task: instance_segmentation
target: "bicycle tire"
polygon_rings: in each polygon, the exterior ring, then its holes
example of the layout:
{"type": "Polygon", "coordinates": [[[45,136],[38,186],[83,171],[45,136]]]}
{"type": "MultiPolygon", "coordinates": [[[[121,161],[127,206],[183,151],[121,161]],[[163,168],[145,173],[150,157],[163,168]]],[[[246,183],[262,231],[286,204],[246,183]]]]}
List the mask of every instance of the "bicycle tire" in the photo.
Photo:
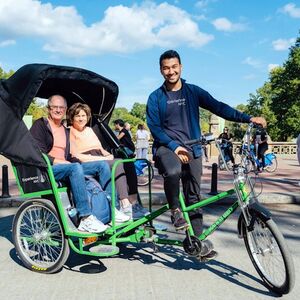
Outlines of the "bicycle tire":
{"type": "MultiPolygon", "coordinates": [[[[272,159],[271,164],[265,166],[265,170],[270,173],[272,173],[276,171],[277,169],[278,163],[276,157],[272,159]]],[[[265,159],[267,159],[266,157],[265,159]]]]}
{"type": "Polygon", "coordinates": [[[49,274],[57,272],[62,268],[68,257],[70,252],[68,241],[64,235],[63,228],[60,222],[55,208],[50,200],[40,199],[30,199],[22,204],[16,214],[13,221],[13,241],[18,255],[25,267],[36,272],[49,274]]]}
{"type": "Polygon", "coordinates": [[[219,155],[218,158],[218,166],[220,170],[225,170],[225,165],[222,159],[221,155],[219,155]]]}
{"type": "Polygon", "coordinates": [[[267,288],[279,295],[287,294],[291,291],[295,283],[295,271],[293,261],[289,250],[283,236],[279,230],[276,224],[272,219],[265,220],[256,214],[252,232],[246,228],[245,221],[243,221],[242,232],[246,248],[249,256],[256,270],[267,288]],[[267,268],[269,262],[269,271],[267,268]],[[281,268],[282,272],[280,273],[281,268]]]}
{"type": "Polygon", "coordinates": [[[137,176],[137,185],[140,186],[145,186],[149,184],[149,173],[148,173],[150,170],[150,183],[153,180],[154,176],[154,170],[151,164],[148,169],[148,165],[146,165],[142,170],[142,174],[137,176]]]}

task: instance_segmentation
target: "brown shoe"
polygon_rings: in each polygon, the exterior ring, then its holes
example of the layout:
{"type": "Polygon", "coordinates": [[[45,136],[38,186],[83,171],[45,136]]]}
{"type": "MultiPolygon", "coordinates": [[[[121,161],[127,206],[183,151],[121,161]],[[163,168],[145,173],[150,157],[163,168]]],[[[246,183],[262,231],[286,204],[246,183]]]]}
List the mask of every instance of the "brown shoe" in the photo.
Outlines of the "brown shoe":
{"type": "Polygon", "coordinates": [[[183,217],[183,215],[181,211],[179,210],[175,210],[177,211],[174,211],[171,217],[171,220],[174,226],[176,231],[181,230],[187,229],[189,226],[189,225],[183,217]]]}

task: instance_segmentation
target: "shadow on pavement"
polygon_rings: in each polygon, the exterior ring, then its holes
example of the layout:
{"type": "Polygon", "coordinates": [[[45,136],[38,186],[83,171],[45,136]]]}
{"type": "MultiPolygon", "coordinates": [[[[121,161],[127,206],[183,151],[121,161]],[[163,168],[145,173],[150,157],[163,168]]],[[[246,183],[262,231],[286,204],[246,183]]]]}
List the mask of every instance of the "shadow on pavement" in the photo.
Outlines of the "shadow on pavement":
{"type": "Polygon", "coordinates": [[[159,252],[152,251],[139,245],[128,244],[126,245],[120,245],[120,252],[119,257],[123,259],[127,259],[128,261],[132,261],[136,260],[146,265],[159,264],[154,266],[161,268],[160,264],[166,267],[178,270],[207,270],[224,279],[234,284],[244,288],[263,295],[267,295],[271,297],[277,297],[275,293],[258,288],[254,286],[254,282],[264,285],[263,284],[262,280],[246,272],[217,260],[213,260],[207,263],[203,263],[197,260],[197,258],[189,256],[180,248],[167,245],[165,246],[159,246],[159,252]]]}
{"type": "Polygon", "coordinates": [[[14,216],[13,215],[9,215],[11,216],[0,217],[0,236],[1,236],[5,238],[11,243],[13,243],[12,238],[12,232],[11,227],[12,229],[12,224],[14,216]]]}
{"type": "MultiPolygon", "coordinates": [[[[265,290],[265,286],[261,289],[257,287],[257,283],[263,285],[262,280],[242,270],[217,260],[213,260],[207,263],[203,263],[197,260],[196,258],[188,256],[181,248],[166,245],[164,246],[159,246],[159,252],[154,252],[151,248],[151,244],[145,244],[141,245],[137,244],[119,244],[120,252],[117,257],[130,261],[138,261],[146,265],[153,265],[154,267],[161,268],[167,267],[176,270],[207,270],[219,277],[243,288],[259,294],[271,297],[277,297],[277,294],[265,290]]],[[[93,274],[105,272],[107,268],[104,263],[106,259],[115,259],[113,258],[101,258],[101,260],[94,257],[79,255],[71,251],[70,255],[64,267],[64,269],[76,272],[88,274],[93,274]]]]}

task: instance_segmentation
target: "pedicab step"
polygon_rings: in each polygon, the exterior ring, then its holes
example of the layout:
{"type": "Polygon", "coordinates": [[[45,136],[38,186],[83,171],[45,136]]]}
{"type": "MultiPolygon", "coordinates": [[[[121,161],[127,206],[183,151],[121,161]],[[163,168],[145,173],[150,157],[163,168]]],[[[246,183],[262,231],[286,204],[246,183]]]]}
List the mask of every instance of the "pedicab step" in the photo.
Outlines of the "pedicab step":
{"type": "Polygon", "coordinates": [[[99,244],[101,245],[92,246],[94,247],[89,248],[89,251],[93,253],[100,253],[106,255],[104,254],[111,255],[118,254],[119,252],[119,247],[111,245],[105,245],[99,244]]]}

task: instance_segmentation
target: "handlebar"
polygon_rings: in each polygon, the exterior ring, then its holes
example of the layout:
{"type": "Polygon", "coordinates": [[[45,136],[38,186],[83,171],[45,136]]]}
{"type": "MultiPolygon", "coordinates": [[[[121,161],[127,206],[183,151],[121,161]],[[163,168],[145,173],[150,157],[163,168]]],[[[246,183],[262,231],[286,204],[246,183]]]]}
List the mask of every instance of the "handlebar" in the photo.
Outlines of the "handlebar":
{"type": "Polygon", "coordinates": [[[205,145],[209,143],[210,142],[215,140],[212,134],[208,134],[206,135],[202,135],[200,138],[196,139],[188,140],[184,142],[184,144],[190,146],[190,145],[194,145],[198,144],[205,145]]]}

